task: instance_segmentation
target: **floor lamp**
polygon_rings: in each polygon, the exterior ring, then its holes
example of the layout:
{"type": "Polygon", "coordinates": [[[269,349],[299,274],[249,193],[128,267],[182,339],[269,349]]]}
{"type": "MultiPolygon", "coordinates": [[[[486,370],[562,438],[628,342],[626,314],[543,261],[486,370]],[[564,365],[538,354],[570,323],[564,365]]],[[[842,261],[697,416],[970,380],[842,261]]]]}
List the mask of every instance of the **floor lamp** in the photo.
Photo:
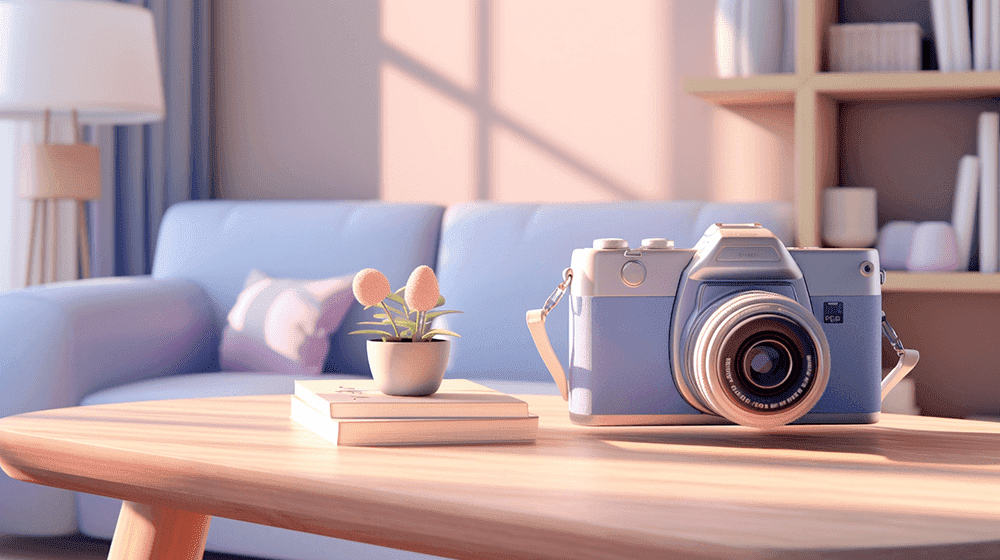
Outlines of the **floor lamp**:
{"type": "Polygon", "coordinates": [[[85,202],[101,198],[100,155],[97,146],[80,143],[80,125],[138,124],[162,120],[166,108],[153,19],[150,10],[136,5],[96,0],[0,0],[0,119],[43,121],[44,142],[22,146],[19,195],[33,202],[25,284],[32,284],[35,253],[41,252],[41,283],[46,281],[47,218],[50,208],[55,221],[55,200],[75,199],[78,227],[76,232],[82,277],[89,277],[89,230],[84,209],[85,202]],[[50,126],[58,119],[64,122],[72,120],[74,141],[71,145],[50,143],[50,126]],[[41,213],[41,233],[36,232],[41,213]]]}

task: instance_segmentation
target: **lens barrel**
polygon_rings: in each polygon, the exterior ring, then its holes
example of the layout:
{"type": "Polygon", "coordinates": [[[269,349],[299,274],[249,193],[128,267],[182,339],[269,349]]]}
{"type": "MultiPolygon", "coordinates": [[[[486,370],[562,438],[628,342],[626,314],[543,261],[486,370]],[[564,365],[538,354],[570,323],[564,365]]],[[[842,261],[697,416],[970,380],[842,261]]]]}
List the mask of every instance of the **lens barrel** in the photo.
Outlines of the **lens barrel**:
{"type": "Polygon", "coordinates": [[[688,334],[684,360],[685,372],[677,380],[686,384],[685,394],[696,399],[691,404],[704,411],[720,415],[736,423],[759,428],[770,428],[786,424],[799,418],[811,409],[822,395],[828,382],[830,366],[829,347],[822,327],[810,311],[790,298],[770,292],[752,290],[735,294],[701,313],[688,334]]]}

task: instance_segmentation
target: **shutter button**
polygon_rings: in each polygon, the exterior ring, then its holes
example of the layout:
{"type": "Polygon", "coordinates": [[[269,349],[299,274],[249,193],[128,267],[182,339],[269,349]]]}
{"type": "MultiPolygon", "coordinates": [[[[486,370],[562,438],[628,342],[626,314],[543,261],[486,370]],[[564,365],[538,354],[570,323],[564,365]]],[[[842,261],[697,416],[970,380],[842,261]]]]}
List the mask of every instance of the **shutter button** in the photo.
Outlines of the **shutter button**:
{"type": "Polygon", "coordinates": [[[643,264],[638,261],[632,260],[625,263],[621,270],[621,277],[624,283],[631,287],[636,287],[642,284],[646,276],[646,270],[643,264]]]}

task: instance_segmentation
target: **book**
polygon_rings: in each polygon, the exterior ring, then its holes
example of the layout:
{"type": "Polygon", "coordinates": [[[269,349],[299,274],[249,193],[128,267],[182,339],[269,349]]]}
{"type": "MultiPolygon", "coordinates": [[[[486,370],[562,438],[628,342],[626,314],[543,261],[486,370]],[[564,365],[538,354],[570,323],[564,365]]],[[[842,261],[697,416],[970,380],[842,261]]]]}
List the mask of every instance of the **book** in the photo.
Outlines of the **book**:
{"type": "Polygon", "coordinates": [[[935,49],[939,70],[942,72],[954,72],[955,70],[952,45],[949,0],[930,0],[931,13],[934,37],[935,49]]]}
{"type": "Polygon", "coordinates": [[[337,446],[385,446],[443,444],[467,444],[525,442],[535,441],[539,418],[533,415],[495,418],[484,417],[476,418],[375,418],[335,419],[314,408],[298,397],[291,395],[291,419],[337,446]]]}
{"type": "Polygon", "coordinates": [[[990,10],[990,6],[991,0],[973,0],[972,26],[973,52],[973,68],[977,71],[985,71],[990,69],[990,63],[991,55],[990,51],[991,37],[990,23],[991,19],[990,10]]]}
{"type": "Polygon", "coordinates": [[[377,390],[374,380],[309,379],[295,381],[294,395],[329,418],[413,418],[438,417],[528,417],[528,406],[526,402],[506,394],[464,379],[445,379],[437,393],[422,397],[406,397],[385,395],[377,390]]]}
{"type": "Polygon", "coordinates": [[[978,157],[971,155],[965,155],[960,159],[957,172],[951,220],[955,233],[960,271],[969,269],[976,216],[976,205],[979,187],[979,176],[980,166],[978,157]]]}
{"type": "Polygon", "coordinates": [[[989,70],[1000,70],[1000,0],[990,0],[989,5],[989,29],[994,30],[990,35],[989,45],[990,49],[989,70]]]}
{"type": "Polygon", "coordinates": [[[948,0],[950,13],[948,20],[951,26],[951,33],[953,65],[953,71],[961,72],[972,70],[971,37],[971,32],[969,22],[968,6],[966,0],[948,0]]]}
{"type": "Polygon", "coordinates": [[[784,5],[784,28],[782,38],[782,56],[779,71],[783,73],[794,73],[796,69],[797,34],[798,16],[798,0],[785,0],[784,5]]]}
{"type": "Polygon", "coordinates": [[[1000,112],[984,112],[979,115],[977,148],[980,162],[979,225],[979,262],[980,272],[995,273],[1000,265],[1000,195],[1000,151],[1000,112]]]}

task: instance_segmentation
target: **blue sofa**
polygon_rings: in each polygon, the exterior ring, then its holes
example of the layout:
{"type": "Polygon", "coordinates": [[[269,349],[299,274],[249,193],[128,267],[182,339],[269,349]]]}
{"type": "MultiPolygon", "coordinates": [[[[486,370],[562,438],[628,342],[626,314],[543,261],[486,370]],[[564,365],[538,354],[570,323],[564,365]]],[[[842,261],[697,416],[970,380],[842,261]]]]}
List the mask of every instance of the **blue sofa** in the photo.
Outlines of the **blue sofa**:
{"type": "MultiPolygon", "coordinates": [[[[423,263],[435,268],[448,307],[465,313],[445,316],[445,327],[463,335],[454,341],[446,377],[476,379],[503,391],[558,393],[534,347],[524,321],[525,311],[541,305],[560,279],[573,249],[589,246],[596,237],[622,237],[634,244],[645,237],[671,237],[678,247],[691,247],[712,222],[761,222],[789,245],[793,239],[793,213],[787,203],[622,202],[583,204],[510,204],[479,202],[447,207],[367,201],[184,202],[171,207],[162,221],[151,276],[80,281],[0,293],[0,416],[72,405],[205,396],[291,393],[294,375],[219,371],[219,345],[223,326],[250,269],[257,268],[274,277],[324,278],[373,267],[385,272],[394,288],[404,284],[410,271],[423,263]]],[[[120,502],[19,482],[0,473],[0,534],[49,536],[81,532],[94,537],[111,538],[120,502]]],[[[207,550],[287,559],[370,558],[417,558],[421,555],[223,519],[212,520],[207,550]]],[[[355,303],[334,335],[324,371],[332,375],[369,376],[362,336],[347,336],[357,322],[370,317],[355,303]]],[[[568,343],[566,321],[549,321],[552,345],[564,354],[568,343]]]]}

